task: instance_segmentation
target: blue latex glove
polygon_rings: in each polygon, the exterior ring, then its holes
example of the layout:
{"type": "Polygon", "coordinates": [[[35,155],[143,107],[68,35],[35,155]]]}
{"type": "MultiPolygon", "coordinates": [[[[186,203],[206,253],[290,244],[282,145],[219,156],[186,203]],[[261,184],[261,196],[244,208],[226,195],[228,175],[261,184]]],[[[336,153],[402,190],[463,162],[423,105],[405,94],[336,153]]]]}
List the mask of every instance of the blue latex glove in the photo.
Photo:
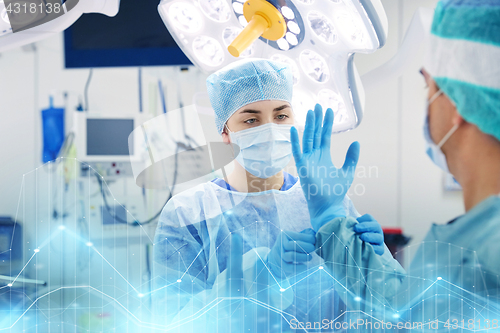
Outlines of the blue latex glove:
{"type": "Polygon", "coordinates": [[[305,270],[305,266],[304,263],[310,261],[312,257],[311,253],[315,251],[315,243],[316,239],[314,230],[310,229],[306,229],[299,233],[288,231],[281,231],[267,258],[267,264],[273,275],[279,278],[283,278],[300,272],[305,270]]]}
{"type": "Polygon", "coordinates": [[[314,112],[310,110],[307,115],[303,139],[303,148],[301,152],[298,133],[294,126],[291,130],[291,136],[292,150],[301,184],[302,189],[306,198],[313,228],[316,232],[326,223],[336,217],[346,216],[343,206],[343,200],[354,179],[355,170],[359,156],[359,143],[355,142],[349,147],[343,167],[339,170],[333,165],[330,153],[331,135],[333,123],[333,113],[332,109],[327,109],[322,127],[321,123],[323,118],[321,105],[317,104],[314,112]]]}
{"type": "Polygon", "coordinates": [[[356,233],[360,234],[360,239],[366,242],[371,244],[376,254],[381,255],[384,253],[384,238],[383,231],[379,223],[369,214],[366,214],[362,216],[357,218],[358,224],[354,225],[353,229],[356,233]]]}

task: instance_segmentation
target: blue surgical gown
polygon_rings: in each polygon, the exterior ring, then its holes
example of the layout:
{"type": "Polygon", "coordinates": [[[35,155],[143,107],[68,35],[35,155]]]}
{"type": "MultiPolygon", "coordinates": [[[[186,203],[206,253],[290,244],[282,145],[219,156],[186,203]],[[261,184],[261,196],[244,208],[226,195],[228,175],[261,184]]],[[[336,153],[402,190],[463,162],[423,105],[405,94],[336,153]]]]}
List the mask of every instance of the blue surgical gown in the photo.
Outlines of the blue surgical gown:
{"type": "Polygon", "coordinates": [[[350,310],[359,310],[358,314],[395,322],[427,323],[423,331],[435,331],[433,324],[439,325],[439,329],[446,329],[446,322],[452,332],[455,324],[459,326],[465,324],[465,332],[469,329],[482,330],[490,327],[489,332],[500,330],[500,198],[496,196],[491,196],[451,223],[444,225],[434,225],[416,251],[407,273],[394,262],[375,254],[372,248],[362,242],[352,229],[357,222],[351,218],[337,218],[324,225],[317,234],[316,246],[328,269],[339,281],[336,287],[339,290],[349,289],[349,293],[340,294],[350,310]],[[344,250],[345,256],[339,255],[344,250]]]}
{"type": "MultiPolygon", "coordinates": [[[[229,254],[229,237],[232,232],[242,235],[244,246],[243,265],[247,268],[252,266],[257,259],[266,257],[281,230],[298,232],[311,227],[307,203],[298,179],[285,173],[285,182],[281,191],[273,190],[255,193],[240,193],[231,188],[221,179],[203,184],[174,196],[162,211],[155,236],[154,247],[154,266],[155,288],[153,295],[156,320],[158,324],[170,327],[182,327],[181,332],[189,331],[191,327],[196,327],[195,322],[203,315],[217,318],[216,314],[210,314],[214,300],[212,294],[226,268],[229,254]]],[[[282,284],[289,287],[282,300],[272,302],[284,322],[279,331],[290,331],[288,322],[292,319],[302,322],[318,322],[324,319],[333,319],[345,310],[334,288],[333,278],[327,273],[318,269],[324,261],[314,253],[313,258],[306,266],[308,270],[289,277],[282,284]]],[[[344,201],[344,207],[349,216],[355,218],[360,216],[347,196],[344,201]]]]}

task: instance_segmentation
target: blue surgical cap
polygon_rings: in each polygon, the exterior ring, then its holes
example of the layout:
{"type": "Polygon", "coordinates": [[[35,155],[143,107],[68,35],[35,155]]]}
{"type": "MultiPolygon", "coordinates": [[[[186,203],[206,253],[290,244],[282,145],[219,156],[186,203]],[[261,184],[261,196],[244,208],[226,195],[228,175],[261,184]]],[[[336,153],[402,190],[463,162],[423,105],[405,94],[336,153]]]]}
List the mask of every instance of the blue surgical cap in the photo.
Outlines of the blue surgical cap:
{"type": "Polygon", "coordinates": [[[457,110],[466,121],[474,124],[483,132],[491,135],[500,141],[500,0],[442,0],[437,6],[432,26],[430,50],[426,67],[442,91],[456,104],[457,110]]]}
{"type": "Polygon", "coordinates": [[[221,135],[225,124],[230,117],[239,109],[244,106],[254,102],[266,100],[277,100],[289,102],[291,104],[292,100],[293,82],[293,77],[291,69],[284,64],[263,59],[253,59],[249,60],[240,60],[229,65],[211,75],[207,79],[207,88],[210,101],[215,113],[215,119],[217,130],[221,135]]]}

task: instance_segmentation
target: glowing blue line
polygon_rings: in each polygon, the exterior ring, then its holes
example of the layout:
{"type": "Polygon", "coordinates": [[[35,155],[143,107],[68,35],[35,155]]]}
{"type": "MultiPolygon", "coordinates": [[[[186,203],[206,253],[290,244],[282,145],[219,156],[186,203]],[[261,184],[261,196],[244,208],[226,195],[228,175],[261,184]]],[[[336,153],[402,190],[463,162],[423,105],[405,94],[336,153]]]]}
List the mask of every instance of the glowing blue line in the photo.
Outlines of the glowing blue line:
{"type": "Polygon", "coordinates": [[[198,253],[191,263],[187,268],[185,272],[184,272],[180,278],[182,280],[185,275],[186,275],[190,268],[195,262],[196,260],[200,255],[203,251],[204,249],[202,248],[198,253]]]}
{"type": "Polygon", "coordinates": [[[16,228],[18,219],[18,216],[21,199],[25,184],[25,179],[23,175],[23,178],[19,195],[17,208],[16,209],[16,213],[14,222],[14,226],[11,239],[10,249],[12,249],[12,246],[14,238],[16,228]]]}
{"type": "Polygon", "coordinates": [[[138,293],[137,289],[119,272],[118,271],[114,266],[109,263],[109,261],[107,261],[97,249],[93,248],[96,253],[100,255],[99,256],[109,264],[116,273],[118,273],[119,276],[122,277],[125,282],[137,293],[138,293]]]}
{"type": "Polygon", "coordinates": [[[171,286],[175,284],[178,284],[178,282],[173,282],[173,283],[166,285],[151,291],[147,293],[142,293],[145,295],[153,294],[155,292],[171,286]]]}
{"type": "Polygon", "coordinates": [[[22,269],[14,279],[11,283],[11,284],[15,284],[14,283],[20,275],[22,272],[33,258],[36,254],[36,252],[35,252],[24,266],[22,269]]]}
{"type": "MultiPolygon", "coordinates": [[[[60,290],[67,289],[83,289],[87,288],[92,290],[110,299],[124,309],[127,313],[131,315],[134,320],[142,325],[147,325],[151,328],[165,327],[167,326],[144,322],[139,319],[123,305],[114,298],[95,288],[91,286],[74,286],[72,287],[60,287],[54,290],[50,291],[43,295],[36,298],[33,302],[20,316],[10,327],[0,328],[0,331],[10,329],[12,329],[23,316],[41,299],[51,294],[60,290]]],[[[145,326],[143,327],[149,327],[145,326]]]]}

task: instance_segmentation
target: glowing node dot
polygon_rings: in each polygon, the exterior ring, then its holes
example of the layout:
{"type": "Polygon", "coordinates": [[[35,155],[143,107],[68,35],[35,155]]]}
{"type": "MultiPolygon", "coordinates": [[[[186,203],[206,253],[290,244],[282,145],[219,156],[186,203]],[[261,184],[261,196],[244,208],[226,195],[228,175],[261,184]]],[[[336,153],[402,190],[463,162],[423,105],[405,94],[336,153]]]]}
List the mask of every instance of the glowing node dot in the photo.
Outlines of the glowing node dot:
{"type": "Polygon", "coordinates": [[[280,292],[284,292],[286,290],[284,288],[280,288],[280,292]]]}
{"type": "Polygon", "coordinates": [[[93,246],[93,243],[92,242],[88,242],[85,244],[89,247],[93,246]]]}
{"type": "Polygon", "coordinates": [[[140,293],[139,292],[138,297],[142,298],[144,295],[145,294],[140,293]]]}
{"type": "Polygon", "coordinates": [[[400,317],[399,314],[395,314],[394,313],[393,318],[399,318],[400,317]]]}
{"type": "Polygon", "coordinates": [[[180,279],[178,279],[177,282],[179,283],[183,280],[180,279]]]}
{"type": "Polygon", "coordinates": [[[6,286],[11,287],[12,287],[12,284],[10,283],[6,286]]]}
{"type": "Polygon", "coordinates": [[[35,249],[34,252],[37,253],[41,250],[38,249],[35,249]]]}
{"type": "Polygon", "coordinates": [[[324,267],[323,266],[319,266],[319,269],[323,269],[324,267]]]}
{"type": "Polygon", "coordinates": [[[361,301],[361,298],[357,296],[357,297],[354,298],[354,300],[358,302],[361,301]]]}
{"type": "Polygon", "coordinates": [[[442,280],[442,277],[438,277],[437,280],[442,280]]]}
{"type": "Polygon", "coordinates": [[[61,230],[65,229],[65,226],[62,225],[57,228],[61,230]]]}

